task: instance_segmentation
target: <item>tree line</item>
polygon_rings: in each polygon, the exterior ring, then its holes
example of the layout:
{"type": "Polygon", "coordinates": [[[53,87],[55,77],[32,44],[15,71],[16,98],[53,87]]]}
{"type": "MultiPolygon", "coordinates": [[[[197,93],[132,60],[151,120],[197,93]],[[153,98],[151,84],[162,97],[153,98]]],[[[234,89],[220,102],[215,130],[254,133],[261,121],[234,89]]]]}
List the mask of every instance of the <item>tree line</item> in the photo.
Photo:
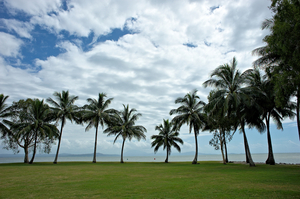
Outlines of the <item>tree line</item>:
{"type": "MultiPolygon", "coordinates": [[[[299,136],[300,140],[300,121],[299,117],[300,105],[300,92],[299,88],[300,82],[300,51],[299,47],[300,17],[300,2],[296,0],[273,0],[270,8],[274,13],[273,18],[265,20],[262,24],[262,29],[269,28],[271,33],[263,39],[266,45],[253,50],[252,54],[261,56],[253,64],[253,68],[242,72],[238,70],[235,56],[231,62],[218,66],[211,74],[210,79],[204,82],[203,87],[213,87],[207,98],[209,103],[202,102],[197,94],[197,90],[193,90],[182,97],[176,98],[175,103],[180,107],[170,110],[169,114],[174,116],[172,120],[163,120],[163,123],[155,127],[159,134],[151,136],[152,141],[151,145],[156,153],[161,146],[167,153],[165,162],[168,162],[168,158],[171,153],[171,147],[175,147],[180,153],[180,145],[184,142],[179,136],[180,129],[185,123],[189,128],[189,133],[193,132],[195,140],[195,156],[192,163],[197,165],[198,149],[197,137],[201,130],[213,132],[213,137],[209,142],[216,150],[220,149],[224,165],[228,162],[227,145],[238,129],[243,135],[246,161],[251,166],[256,166],[252,159],[249,145],[245,131],[246,127],[255,128],[260,132],[267,131],[268,151],[268,157],[265,164],[275,165],[271,138],[270,123],[272,118],[278,129],[282,129],[282,121],[286,118],[293,119],[296,115],[299,136]],[[292,98],[296,98],[296,103],[292,102],[292,98]]],[[[68,91],[54,92],[54,99],[50,98],[46,99],[50,106],[42,100],[36,99],[19,100],[10,106],[5,105],[5,101],[8,97],[1,93],[0,97],[0,124],[1,136],[7,149],[18,151],[19,147],[23,148],[25,155],[24,162],[33,163],[37,148],[43,149],[46,153],[50,151],[52,143],[58,139],[58,145],[54,163],[57,163],[61,140],[64,126],[67,120],[80,124],[86,123],[86,131],[94,127],[96,131],[93,162],[96,162],[96,155],[98,127],[106,127],[103,132],[110,136],[115,136],[114,144],[118,138],[123,139],[121,153],[121,163],[123,163],[123,152],[125,141],[134,138],[139,139],[146,139],[146,127],[134,124],[142,115],[135,109],[130,109],[128,105],[123,105],[123,110],[119,111],[108,107],[113,98],[107,98],[106,94],[100,92],[97,99],[87,99],[88,104],[78,108],[74,103],[79,97],[69,95],[68,91]],[[34,150],[30,162],[28,156],[30,147],[34,150]],[[60,130],[56,129],[60,121],[60,130]]]]}

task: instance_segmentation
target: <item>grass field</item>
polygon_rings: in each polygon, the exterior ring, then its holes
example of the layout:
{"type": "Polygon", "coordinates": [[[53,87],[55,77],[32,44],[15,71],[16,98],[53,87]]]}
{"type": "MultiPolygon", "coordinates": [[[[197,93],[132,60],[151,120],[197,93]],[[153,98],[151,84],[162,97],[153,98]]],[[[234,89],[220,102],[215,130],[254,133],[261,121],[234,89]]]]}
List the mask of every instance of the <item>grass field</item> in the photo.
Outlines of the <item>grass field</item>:
{"type": "Polygon", "coordinates": [[[230,164],[226,165],[216,162],[202,162],[197,165],[193,165],[189,162],[171,163],[167,164],[163,163],[128,163],[122,164],[114,162],[110,163],[66,162],[56,164],[48,163],[36,163],[32,165],[20,164],[0,164],[0,198],[273,198],[300,198],[300,165],[258,165],[255,167],[251,167],[241,164],[230,164]]]}

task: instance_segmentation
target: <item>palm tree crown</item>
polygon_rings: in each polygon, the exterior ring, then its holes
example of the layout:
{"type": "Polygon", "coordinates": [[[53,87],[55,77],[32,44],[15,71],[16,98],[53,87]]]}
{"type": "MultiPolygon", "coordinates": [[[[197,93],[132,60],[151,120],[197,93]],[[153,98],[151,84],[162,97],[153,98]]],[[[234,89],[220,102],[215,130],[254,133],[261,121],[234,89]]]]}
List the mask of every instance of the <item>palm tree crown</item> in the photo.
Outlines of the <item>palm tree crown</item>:
{"type": "Polygon", "coordinates": [[[114,140],[114,144],[119,137],[123,137],[123,140],[121,154],[121,163],[123,163],[123,152],[125,140],[127,139],[131,140],[132,138],[136,138],[138,141],[142,139],[146,139],[146,134],[145,136],[144,132],[147,132],[146,128],[142,126],[138,125],[135,125],[135,123],[142,114],[138,113],[134,113],[138,110],[134,109],[129,109],[129,105],[125,106],[123,103],[124,110],[120,112],[118,111],[114,114],[112,119],[111,120],[108,124],[108,128],[103,131],[109,135],[107,136],[114,135],[117,137],[114,140]]]}
{"type": "MultiPolygon", "coordinates": [[[[248,97],[247,94],[248,89],[244,86],[246,82],[246,78],[249,72],[240,73],[240,71],[236,69],[237,65],[237,60],[236,62],[235,56],[230,64],[225,64],[218,67],[213,71],[211,75],[211,79],[208,80],[203,83],[204,87],[211,86],[216,87],[218,90],[214,94],[213,98],[218,99],[214,96],[219,96],[219,99],[223,101],[223,97],[225,100],[223,106],[224,111],[230,116],[232,110],[236,110],[239,105],[244,99],[248,97]]],[[[217,99],[216,102],[217,105],[217,99]]]]}
{"type": "Polygon", "coordinates": [[[151,147],[155,147],[154,150],[155,154],[162,145],[164,150],[167,149],[167,156],[165,162],[168,163],[168,157],[171,153],[171,147],[174,146],[179,152],[181,151],[180,147],[176,142],[183,144],[183,143],[182,139],[178,137],[179,135],[179,131],[178,133],[175,129],[174,131],[173,124],[167,120],[163,120],[163,126],[161,123],[160,125],[155,127],[155,130],[158,130],[160,134],[151,136],[152,137],[150,138],[155,140],[151,143],[151,147]]]}

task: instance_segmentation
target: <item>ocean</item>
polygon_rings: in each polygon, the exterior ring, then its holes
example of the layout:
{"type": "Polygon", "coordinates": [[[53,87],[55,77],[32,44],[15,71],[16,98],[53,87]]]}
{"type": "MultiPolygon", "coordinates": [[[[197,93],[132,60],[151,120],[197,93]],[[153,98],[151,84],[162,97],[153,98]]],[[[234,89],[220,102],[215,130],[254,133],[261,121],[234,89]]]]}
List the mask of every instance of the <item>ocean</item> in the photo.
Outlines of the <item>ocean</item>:
{"type": "MultiPolygon", "coordinates": [[[[276,163],[300,164],[300,153],[276,153],[274,155],[276,163]]],[[[166,156],[158,156],[155,155],[151,156],[123,156],[124,162],[164,162],[166,156]]],[[[92,155],[88,156],[83,156],[71,155],[69,156],[64,156],[58,157],[58,162],[84,161],[88,162],[92,162],[93,157],[92,155]]],[[[210,155],[202,155],[202,154],[198,156],[198,161],[222,161],[221,155],[214,154],[210,155]]],[[[0,163],[22,163],[24,157],[19,156],[11,157],[0,157],[0,163]]],[[[174,156],[170,155],[169,158],[169,162],[188,162],[193,160],[194,156],[174,156]]],[[[97,156],[97,162],[120,162],[120,156],[97,156]]],[[[252,154],[252,158],[254,162],[259,163],[264,163],[267,158],[267,154],[252,154]]],[[[228,157],[229,161],[241,161],[241,162],[245,161],[245,154],[229,154],[228,157]]],[[[40,156],[35,157],[34,162],[53,162],[54,157],[48,155],[44,157],[40,156]]]]}

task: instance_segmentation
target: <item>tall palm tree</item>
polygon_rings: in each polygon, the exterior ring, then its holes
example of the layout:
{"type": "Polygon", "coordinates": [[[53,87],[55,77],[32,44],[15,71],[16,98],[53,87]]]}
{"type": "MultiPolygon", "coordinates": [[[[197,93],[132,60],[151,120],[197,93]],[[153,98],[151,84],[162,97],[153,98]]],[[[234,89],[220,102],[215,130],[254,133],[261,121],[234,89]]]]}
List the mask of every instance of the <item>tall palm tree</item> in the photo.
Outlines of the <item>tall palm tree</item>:
{"type": "Polygon", "coordinates": [[[183,143],[182,139],[177,136],[179,136],[179,132],[178,132],[173,128],[173,124],[167,120],[163,120],[163,124],[161,124],[155,127],[155,131],[156,130],[160,131],[158,135],[152,135],[151,138],[155,140],[151,143],[151,147],[155,147],[154,150],[155,154],[162,145],[163,147],[163,149],[167,149],[167,155],[165,161],[165,163],[168,163],[168,158],[170,154],[171,156],[171,148],[172,146],[176,148],[179,152],[181,151],[180,146],[175,142],[179,142],[180,144],[184,144],[183,143]]]}
{"type": "Polygon", "coordinates": [[[99,93],[98,97],[98,101],[97,99],[88,98],[87,100],[89,104],[84,106],[83,109],[84,107],[83,121],[88,122],[88,124],[85,130],[87,131],[93,127],[96,127],[94,152],[93,163],[96,163],[96,157],[97,139],[98,129],[99,123],[103,129],[104,125],[104,123],[105,125],[109,119],[110,121],[111,114],[116,111],[113,109],[108,109],[109,104],[110,104],[113,99],[114,98],[110,98],[106,100],[104,99],[107,97],[105,93],[99,93]]]}
{"type": "Polygon", "coordinates": [[[46,101],[51,104],[53,107],[52,106],[52,111],[54,112],[57,122],[61,120],[61,128],[60,132],[58,145],[56,154],[55,159],[53,163],[57,165],[57,161],[60,147],[63,129],[67,119],[71,121],[72,122],[73,120],[78,123],[79,123],[80,115],[79,108],[73,104],[80,97],[76,96],[71,96],[69,95],[69,91],[62,91],[62,93],[56,92],[53,94],[56,100],[56,101],[49,97],[46,101]]]}
{"type": "Polygon", "coordinates": [[[5,102],[8,98],[10,96],[5,96],[4,94],[0,94],[0,134],[1,132],[3,137],[4,136],[9,132],[9,130],[3,122],[2,122],[3,120],[11,115],[10,108],[6,103],[5,105],[5,102]]]}
{"type": "Polygon", "coordinates": [[[13,125],[12,124],[12,129],[20,131],[19,132],[19,134],[27,134],[32,132],[34,135],[34,139],[33,154],[29,164],[32,164],[34,160],[36,152],[37,144],[40,141],[45,141],[48,139],[52,140],[57,138],[59,135],[59,131],[56,126],[56,125],[50,123],[54,121],[54,119],[50,109],[48,105],[44,103],[44,100],[43,100],[36,99],[31,101],[29,106],[28,109],[28,114],[24,115],[23,122],[17,123],[13,125]]]}
{"type": "MultiPolygon", "coordinates": [[[[208,80],[203,83],[204,87],[212,86],[218,89],[214,94],[216,96],[216,104],[218,104],[218,97],[221,101],[225,100],[222,108],[227,117],[230,118],[232,114],[236,114],[240,120],[240,126],[241,124],[244,139],[246,159],[250,164],[250,166],[256,166],[252,160],[252,159],[247,139],[244,129],[245,122],[242,118],[237,115],[241,115],[241,111],[244,106],[246,102],[249,102],[249,88],[245,87],[246,82],[246,78],[249,72],[240,73],[240,71],[236,69],[237,63],[235,56],[230,64],[225,64],[221,65],[214,70],[211,75],[211,79],[208,80]]],[[[219,106],[215,106],[216,109],[219,106]]],[[[245,111],[243,114],[245,115],[245,111]]]]}
{"type": "Polygon", "coordinates": [[[265,120],[265,124],[267,129],[268,153],[268,157],[265,164],[275,165],[275,159],[273,153],[270,130],[270,123],[271,117],[276,125],[278,129],[283,129],[282,123],[281,121],[286,117],[293,118],[295,114],[292,110],[293,110],[294,106],[291,102],[286,103],[284,107],[277,107],[275,103],[275,94],[274,85],[270,78],[266,75],[263,77],[258,69],[252,70],[248,77],[249,82],[248,82],[250,86],[258,90],[263,95],[259,95],[256,99],[257,102],[260,106],[263,111],[261,118],[265,120]]]}
{"type": "Polygon", "coordinates": [[[198,136],[200,128],[204,127],[204,121],[202,113],[205,102],[201,101],[199,96],[197,96],[197,90],[193,90],[192,92],[186,94],[183,98],[181,97],[180,97],[175,100],[175,104],[181,104],[181,106],[176,109],[172,109],[170,112],[170,115],[177,114],[172,120],[172,122],[175,125],[176,129],[180,129],[183,124],[187,124],[189,127],[189,133],[191,133],[192,129],[194,129],[194,133],[196,149],[195,154],[194,161],[193,159],[192,164],[197,164],[198,150],[197,136],[198,136]]]}
{"type": "Polygon", "coordinates": [[[123,103],[124,110],[120,112],[118,111],[114,114],[112,119],[111,120],[108,124],[108,128],[107,128],[103,131],[109,135],[107,136],[113,135],[117,136],[115,137],[114,144],[118,138],[121,137],[123,138],[121,153],[121,163],[124,163],[123,158],[123,154],[124,146],[126,139],[132,140],[130,139],[135,138],[139,141],[141,140],[139,139],[146,139],[146,134],[145,136],[144,132],[147,132],[146,128],[140,125],[135,125],[135,123],[142,114],[138,113],[134,113],[138,110],[134,109],[129,109],[129,105],[125,106],[123,103]]]}

